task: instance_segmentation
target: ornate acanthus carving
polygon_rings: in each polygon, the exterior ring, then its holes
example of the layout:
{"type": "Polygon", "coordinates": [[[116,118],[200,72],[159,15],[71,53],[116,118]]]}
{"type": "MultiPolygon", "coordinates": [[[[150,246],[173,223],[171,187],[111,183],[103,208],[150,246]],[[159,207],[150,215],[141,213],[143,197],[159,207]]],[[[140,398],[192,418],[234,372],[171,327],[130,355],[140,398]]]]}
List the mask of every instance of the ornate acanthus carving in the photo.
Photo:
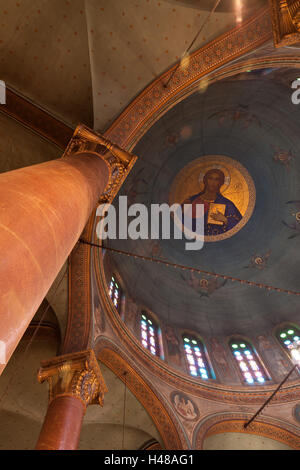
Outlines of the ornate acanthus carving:
{"type": "Polygon", "coordinates": [[[272,18],[274,42],[275,47],[279,47],[289,45],[300,42],[300,0],[269,0],[271,10],[272,18]]]}
{"type": "Polygon", "coordinates": [[[79,398],[86,406],[98,403],[103,407],[104,394],[108,391],[93,350],[76,353],[63,355],[41,363],[41,367],[38,372],[38,380],[41,383],[47,380],[49,384],[49,402],[58,396],[63,395],[70,395],[79,398]]]}
{"type": "Polygon", "coordinates": [[[91,130],[80,123],[75,130],[73,135],[62,157],[63,158],[80,153],[92,153],[103,159],[107,164],[109,171],[109,180],[108,184],[100,198],[98,203],[111,203],[122,185],[137,159],[137,157],[109,141],[100,134],[91,130]]]}

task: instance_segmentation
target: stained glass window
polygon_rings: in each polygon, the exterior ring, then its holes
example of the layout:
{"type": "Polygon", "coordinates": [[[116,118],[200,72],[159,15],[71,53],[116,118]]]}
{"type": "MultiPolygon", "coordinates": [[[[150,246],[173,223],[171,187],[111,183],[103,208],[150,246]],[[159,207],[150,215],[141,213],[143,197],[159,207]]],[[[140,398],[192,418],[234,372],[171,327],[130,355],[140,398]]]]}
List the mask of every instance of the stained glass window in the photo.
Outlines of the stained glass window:
{"type": "Polygon", "coordinates": [[[298,327],[292,326],[288,326],[279,330],[277,336],[280,342],[284,348],[288,349],[291,356],[293,356],[292,350],[297,348],[298,345],[299,347],[300,341],[300,330],[298,327]]]}
{"type": "Polygon", "coordinates": [[[112,276],[109,287],[109,294],[116,309],[119,311],[120,305],[121,294],[121,290],[119,285],[114,276],[112,276]]]}
{"type": "Polygon", "coordinates": [[[142,312],[140,323],[141,329],[141,341],[143,346],[147,349],[154,355],[159,356],[159,348],[158,333],[158,329],[155,323],[149,316],[146,312],[142,312]]]}
{"type": "Polygon", "coordinates": [[[206,355],[204,347],[201,341],[196,338],[189,335],[184,335],[183,338],[184,347],[188,366],[190,375],[195,377],[199,377],[205,380],[212,378],[212,373],[206,355]]]}
{"type": "Polygon", "coordinates": [[[247,384],[262,384],[266,382],[269,378],[266,373],[264,369],[252,347],[248,342],[241,340],[235,340],[230,342],[230,347],[235,359],[237,362],[242,376],[244,380],[247,384]]]}

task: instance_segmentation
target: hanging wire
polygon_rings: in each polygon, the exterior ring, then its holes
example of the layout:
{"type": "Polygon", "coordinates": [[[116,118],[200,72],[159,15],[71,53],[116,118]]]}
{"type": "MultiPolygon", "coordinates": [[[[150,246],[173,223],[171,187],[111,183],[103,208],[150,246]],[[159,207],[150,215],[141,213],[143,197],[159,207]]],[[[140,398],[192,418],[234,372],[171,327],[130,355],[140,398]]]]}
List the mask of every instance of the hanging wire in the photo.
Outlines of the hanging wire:
{"type": "MultiPolygon", "coordinates": [[[[24,353],[22,356],[22,364],[23,364],[26,357],[36,335],[44,319],[47,312],[50,307],[50,303],[48,303],[48,304],[41,316],[41,317],[38,323],[35,328],[33,333],[25,348],[24,353]]],[[[19,361],[19,363],[14,369],[14,371],[10,377],[6,387],[5,387],[4,391],[0,397],[0,403],[1,403],[12,383],[18,372],[20,367],[21,361],[19,361]]],[[[66,268],[63,273],[57,285],[54,290],[53,294],[53,298],[55,295],[62,282],[63,279],[68,269],[69,265],[69,256],[68,258],[68,262],[66,268]]]]}
{"type": "Polygon", "coordinates": [[[190,50],[199,36],[203,30],[205,26],[210,19],[210,18],[215,11],[221,1],[222,0],[216,0],[216,1],[213,8],[205,19],[197,33],[188,47],[185,51],[182,56],[181,62],[177,64],[177,65],[172,72],[169,77],[167,81],[163,86],[167,88],[171,80],[177,71],[180,66],[182,61],[184,61],[190,50]]]}
{"type": "MultiPolygon", "coordinates": [[[[219,278],[236,282],[250,286],[265,289],[269,291],[272,291],[300,296],[300,292],[276,287],[262,283],[259,283],[242,279],[227,275],[212,272],[193,267],[178,264],[157,258],[140,255],[106,246],[105,250],[131,257],[136,259],[140,259],[146,261],[154,262],[178,269],[207,275],[215,278],[219,278]]],[[[83,239],[79,239],[79,242],[95,247],[103,249],[104,248],[100,245],[89,242],[83,239]]]]}

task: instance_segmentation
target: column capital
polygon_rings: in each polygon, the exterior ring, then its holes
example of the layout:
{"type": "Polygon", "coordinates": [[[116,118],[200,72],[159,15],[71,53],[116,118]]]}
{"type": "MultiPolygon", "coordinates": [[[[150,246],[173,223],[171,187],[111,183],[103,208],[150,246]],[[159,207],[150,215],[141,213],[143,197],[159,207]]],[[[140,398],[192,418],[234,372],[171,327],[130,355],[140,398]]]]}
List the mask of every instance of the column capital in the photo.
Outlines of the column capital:
{"type": "Polygon", "coordinates": [[[46,361],[41,361],[41,366],[38,372],[38,381],[41,383],[47,380],[49,384],[49,403],[56,398],[60,396],[72,396],[81,400],[86,408],[88,405],[98,403],[103,407],[104,394],[108,391],[98,363],[93,350],[85,351],[58,356],[46,361]]]}
{"type": "Polygon", "coordinates": [[[291,2],[295,5],[288,5],[292,3],[285,0],[269,0],[270,11],[271,15],[273,31],[274,43],[275,47],[280,47],[290,45],[299,42],[300,38],[300,8],[298,2],[291,2]]]}
{"type": "Polygon", "coordinates": [[[126,151],[110,141],[100,134],[90,129],[83,124],[79,124],[76,128],[72,137],[62,157],[64,158],[84,153],[93,154],[103,159],[108,166],[109,174],[109,181],[99,200],[99,204],[111,203],[118,192],[123,183],[136,161],[138,157],[126,151]]]}

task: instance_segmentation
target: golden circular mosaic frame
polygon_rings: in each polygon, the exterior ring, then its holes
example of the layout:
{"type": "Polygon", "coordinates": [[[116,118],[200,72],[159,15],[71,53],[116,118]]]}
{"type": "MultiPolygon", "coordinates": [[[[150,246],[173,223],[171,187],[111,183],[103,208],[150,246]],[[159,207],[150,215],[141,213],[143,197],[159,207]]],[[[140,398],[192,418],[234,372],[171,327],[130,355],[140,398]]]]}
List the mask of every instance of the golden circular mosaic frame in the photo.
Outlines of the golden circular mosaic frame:
{"type": "Polygon", "coordinates": [[[203,177],[208,170],[215,169],[219,169],[224,173],[225,179],[224,183],[220,190],[221,195],[233,202],[242,215],[242,219],[231,229],[221,234],[213,235],[204,235],[204,242],[215,242],[229,238],[241,230],[249,220],[254,210],[256,199],[256,192],[254,183],[249,173],[243,165],[233,158],[221,155],[205,155],[194,160],[185,166],[177,175],[173,181],[169,195],[169,201],[170,205],[175,203],[182,204],[183,201],[192,196],[201,192],[204,188],[203,177]]]}

